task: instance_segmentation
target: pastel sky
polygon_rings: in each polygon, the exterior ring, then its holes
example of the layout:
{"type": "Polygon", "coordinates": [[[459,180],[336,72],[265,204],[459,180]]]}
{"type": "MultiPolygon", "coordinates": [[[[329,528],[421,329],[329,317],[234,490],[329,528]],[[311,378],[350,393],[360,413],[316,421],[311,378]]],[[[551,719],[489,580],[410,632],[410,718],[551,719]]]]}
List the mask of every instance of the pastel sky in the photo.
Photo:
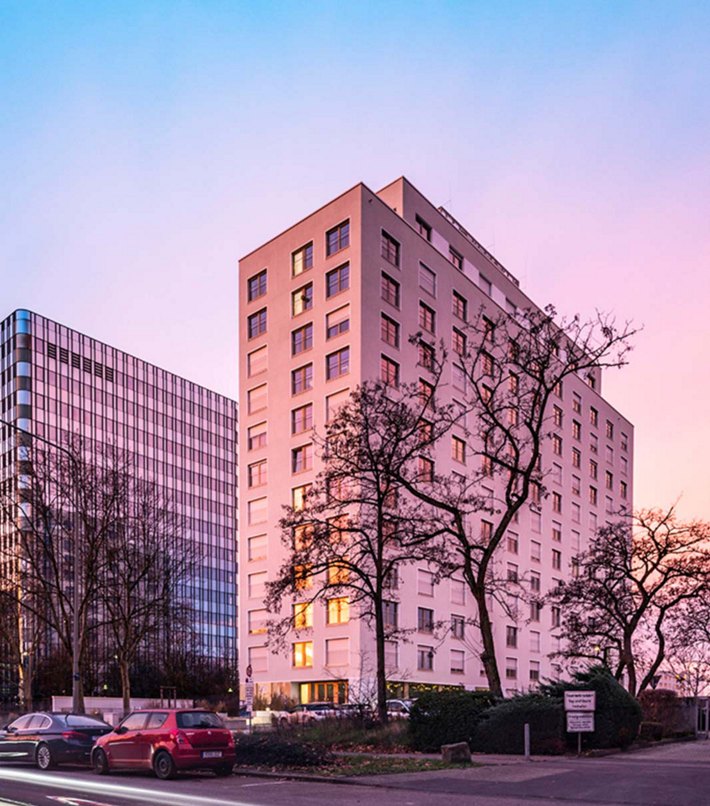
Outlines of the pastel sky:
{"type": "Polygon", "coordinates": [[[375,190],[403,173],[433,201],[444,205],[515,274],[533,299],[569,313],[608,309],[643,326],[628,368],[606,376],[606,395],[636,426],[636,504],[667,506],[679,496],[683,515],[710,518],[710,53],[709,2],[415,2],[240,2],[0,0],[0,317],[18,306],[31,308],[220,391],[236,396],[236,264],[239,257],[361,179],[375,190]]]}

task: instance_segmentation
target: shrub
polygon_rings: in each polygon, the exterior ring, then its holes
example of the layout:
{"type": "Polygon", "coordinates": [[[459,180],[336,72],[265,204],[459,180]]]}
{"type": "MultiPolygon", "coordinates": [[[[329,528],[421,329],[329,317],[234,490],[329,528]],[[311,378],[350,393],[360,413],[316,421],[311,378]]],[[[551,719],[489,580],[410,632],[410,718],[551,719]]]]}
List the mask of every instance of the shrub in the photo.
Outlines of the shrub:
{"type": "Polygon", "coordinates": [[[383,751],[406,750],[409,745],[409,738],[407,734],[407,723],[403,720],[394,720],[384,724],[377,722],[363,723],[358,717],[351,719],[326,719],[307,726],[290,726],[282,730],[285,735],[295,741],[302,741],[321,746],[346,750],[372,749],[383,751]]]}
{"type": "Polygon", "coordinates": [[[663,736],[669,736],[682,727],[682,707],[677,695],[674,691],[666,689],[647,690],[639,694],[639,700],[643,713],[643,719],[648,722],[659,723],[662,729],[663,736]]]}
{"type": "Polygon", "coordinates": [[[469,692],[463,691],[426,692],[419,697],[413,705],[408,724],[410,742],[414,749],[426,751],[438,751],[443,744],[467,741],[471,746],[481,714],[494,704],[494,700],[488,692],[469,692]]]}
{"type": "Polygon", "coordinates": [[[662,723],[656,722],[649,722],[641,722],[639,732],[639,738],[646,741],[660,741],[663,737],[664,732],[662,723]]]}
{"type": "MultiPolygon", "coordinates": [[[[540,688],[545,696],[562,699],[565,690],[596,690],[595,732],[583,734],[583,745],[588,748],[601,748],[626,747],[634,741],[638,733],[642,715],[640,705],[615,679],[607,668],[598,666],[583,672],[576,673],[573,680],[568,682],[548,683],[540,688]]],[[[576,734],[567,734],[567,746],[573,749],[576,745],[577,739],[576,734]]]]}
{"type": "Polygon", "coordinates": [[[265,733],[258,734],[239,734],[235,737],[236,753],[236,763],[248,766],[283,767],[311,767],[323,765],[331,760],[331,754],[323,747],[299,740],[290,740],[281,735],[265,733]]]}
{"type": "Polygon", "coordinates": [[[530,726],[531,753],[542,755],[562,754],[565,750],[563,704],[557,699],[534,694],[515,697],[500,703],[483,714],[476,731],[473,749],[480,752],[514,754],[522,754],[524,750],[524,727],[527,722],[530,726]]]}

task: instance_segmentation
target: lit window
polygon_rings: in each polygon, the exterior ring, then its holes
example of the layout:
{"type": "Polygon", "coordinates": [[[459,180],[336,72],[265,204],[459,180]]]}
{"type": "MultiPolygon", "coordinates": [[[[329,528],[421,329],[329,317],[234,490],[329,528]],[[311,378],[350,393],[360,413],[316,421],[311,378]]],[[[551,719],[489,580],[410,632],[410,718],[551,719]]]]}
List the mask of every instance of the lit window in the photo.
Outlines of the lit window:
{"type": "Polygon", "coordinates": [[[394,238],[384,231],[382,231],[381,238],[381,256],[394,266],[399,267],[400,263],[400,245],[394,238]]]}
{"type": "Polygon", "coordinates": [[[573,400],[572,405],[574,413],[580,414],[582,410],[581,398],[578,393],[573,393],[573,400]]]}
{"type": "Polygon", "coordinates": [[[349,372],[349,346],[337,351],[326,356],[326,379],[329,380],[343,376],[349,372]]]}
{"type": "Polygon", "coordinates": [[[296,316],[312,308],[313,304],[313,290],[312,283],[310,283],[292,292],[291,298],[292,304],[292,315],[296,316]]]}
{"type": "Polygon", "coordinates": [[[312,364],[309,364],[292,371],[292,394],[295,395],[311,389],[313,385],[313,368],[312,364]]]}
{"type": "Polygon", "coordinates": [[[292,646],[292,663],[293,667],[301,668],[306,667],[312,667],[313,663],[313,644],[310,640],[305,642],[295,642],[292,646]]]}
{"type": "Polygon", "coordinates": [[[313,605],[309,602],[304,603],[295,603],[293,606],[293,625],[295,629],[305,629],[313,627],[313,605]]]}
{"type": "Polygon", "coordinates": [[[248,301],[250,302],[266,294],[267,292],[267,270],[265,269],[247,280],[248,286],[248,301]]]}
{"type": "Polygon", "coordinates": [[[420,264],[419,269],[419,287],[421,288],[432,296],[436,297],[436,275],[433,271],[423,264],[420,264]]]}
{"type": "Polygon", "coordinates": [[[573,426],[572,430],[573,438],[577,440],[581,440],[581,424],[577,421],[573,421],[573,426]]]}
{"type": "Polygon", "coordinates": [[[313,344],[313,323],[309,323],[291,332],[291,337],[292,355],[297,355],[312,348],[313,344]]]}
{"type": "Polygon", "coordinates": [[[399,348],[399,324],[394,320],[382,313],[381,318],[381,338],[384,342],[393,347],[399,348]]]}
{"type": "Polygon", "coordinates": [[[292,275],[295,276],[299,275],[313,267],[313,243],[311,242],[292,253],[292,275]]]}
{"type": "Polygon", "coordinates": [[[310,483],[296,487],[292,489],[292,506],[294,510],[299,511],[304,508],[307,496],[311,487],[310,483]]]}
{"type": "Polygon", "coordinates": [[[399,283],[384,273],[382,273],[381,280],[381,298],[393,306],[399,309],[400,301],[400,287],[399,283]]]}
{"type": "Polygon", "coordinates": [[[393,387],[398,387],[399,383],[399,364],[386,356],[381,355],[380,364],[380,379],[385,383],[393,387]]]}
{"type": "Polygon", "coordinates": [[[337,597],[327,600],[326,616],[327,624],[343,624],[349,621],[349,597],[337,597]]]}
{"type": "Polygon", "coordinates": [[[431,226],[424,221],[418,214],[415,218],[415,227],[418,233],[422,236],[428,241],[431,242],[432,232],[431,226]]]}
{"type": "Polygon", "coordinates": [[[596,408],[590,406],[590,424],[595,427],[599,426],[598,425],[598,412],[596,408]]]}
{"type": "Polygon", "coordinates": [[[561,427],[563,423],[563,412],[561,408],[555,405],[553,408],[553,420],[556,427],[561,427]]]}
{"type": "Polygon", "coordinates": [[[458,270],[463,271],[463,258],[461,254],[457,252],[454,248],[450,246],[449,249],[449,258],[452,263],[458,270]]]}
{"type": "Polygon", "coordinates": [[[348,304],[338,309],[327,314],[326,319],[326,337],[328,340],[348,332],[350,328],[350,308],[348,304]]]}
{"type": "Polygon", "coordinates": [[[326,255],[330,256],[343,249],[349,246],[349,221],[346,221],[333,228],[326,233],[326,255]]]}
{"type": "Polygon", "coordinates": [[[348,289],[349,287],[349,264],[346,264],[330,271],[326,275],[326,297],[330,298],[348,289]]]}
{"type": "Polygon", "coordinates": [[[553,452],[555,455],[562,456],[562,439],[558,434],[553,434],[552,439],[553,452]]]}
{"type": "Polygon", "coordinates": [[[335,587],[347,584],[350,578],[350,572],[348,567],[342,564],[334,563],[328,567],[326,576],[328,584],[335,587]]]}
{"type": "Polygon", "coordinates": [[[263,308],[248,317],[248,338],[252,339],[265,333],[267,329],[267,309],[263,308]]]}
{"type": "Polygon", "coordinates": [[[595,460],[589,459],[589,474],[592,479],[597,479],[598,475],[598,465],[595,460]]]}
{"type": "Polygon", "coordinates": [[[420,646],[417,647],[417,669],[420,671],[433,671],[433,662],[434,654],[433,647],[429,646],[420,646]]]}
{"type": "Polygon", "coordinates": [[[581,453],[579,449],[572,447],[572,463],[574,467],[579,468],[581,467],[581,453]]]}
{"type": "Polygon", "coordinates": [[[466,336],[461,331],[456,328],[452,328],[452,348],[455,353],[461,356],[466,355],[466,336]]]}
{"type": "Polygon", "coordinates": [[[462,463],[466,463],[466,444],[464,440],[454,436],[452,438],[452,458],[457,461],[462,463]]]}
{"type": "Polygon", "coordinates": [[[292,434],[299,434],[311,429],[313,426],[313,405],[310,403],[291,411],[291,430],[292,434]]]}

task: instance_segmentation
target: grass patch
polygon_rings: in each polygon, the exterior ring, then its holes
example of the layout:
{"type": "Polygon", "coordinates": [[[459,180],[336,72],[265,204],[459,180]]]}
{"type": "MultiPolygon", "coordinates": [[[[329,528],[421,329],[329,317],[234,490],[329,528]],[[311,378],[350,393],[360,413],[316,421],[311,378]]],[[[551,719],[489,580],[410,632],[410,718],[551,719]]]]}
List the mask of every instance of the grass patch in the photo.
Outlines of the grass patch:
{"type": "Polygon", "coordinates": [[[408,752],[410,747],[406,721],[402,720],[393,721],[384,725],[377,723],[363,723],[359,720],[324,720],[309,726],[297,727],[289,727],[281,730],[280,734],[293,740],[327,748],[334,751],[345,751],[356,752],[360,751],[385,753],[408,752]]]}
{"type": "Polygon", "coordinates": [[[429,759],[405,757],[388,757],[361,755],[356,755],[341,758],[330,764],[313,771],[328,777],[345,777],[405,773],[411,773],[477,766],[477,764],[452,764],[446,763],[439,759],[429,759]]]}

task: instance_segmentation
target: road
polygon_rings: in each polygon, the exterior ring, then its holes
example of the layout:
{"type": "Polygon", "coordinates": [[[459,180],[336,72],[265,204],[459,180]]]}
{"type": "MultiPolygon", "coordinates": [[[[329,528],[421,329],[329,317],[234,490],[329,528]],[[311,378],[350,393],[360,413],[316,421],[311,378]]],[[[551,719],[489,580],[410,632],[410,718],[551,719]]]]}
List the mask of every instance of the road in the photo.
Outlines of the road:
{"type": "Polygon", "coordinates": [[[77,768],[43,773],[28,766],[0,765],[0,806],[135,806],[142,803],[152,806],[298,806],[376,804],[391,806],[496,806],[591,804],[602,806],[706,806],[710,801],[710,742],[700,741],[593,759],[555,758],[526,761],[519,759],[493,760],[477,768],[362,778],[356,784],[298,781],[241,776],[218,779],[208,774],[185,775],[174,781],[161,782],[149,775],[117,774],[101,779],[87,769],[77,768]]]}

